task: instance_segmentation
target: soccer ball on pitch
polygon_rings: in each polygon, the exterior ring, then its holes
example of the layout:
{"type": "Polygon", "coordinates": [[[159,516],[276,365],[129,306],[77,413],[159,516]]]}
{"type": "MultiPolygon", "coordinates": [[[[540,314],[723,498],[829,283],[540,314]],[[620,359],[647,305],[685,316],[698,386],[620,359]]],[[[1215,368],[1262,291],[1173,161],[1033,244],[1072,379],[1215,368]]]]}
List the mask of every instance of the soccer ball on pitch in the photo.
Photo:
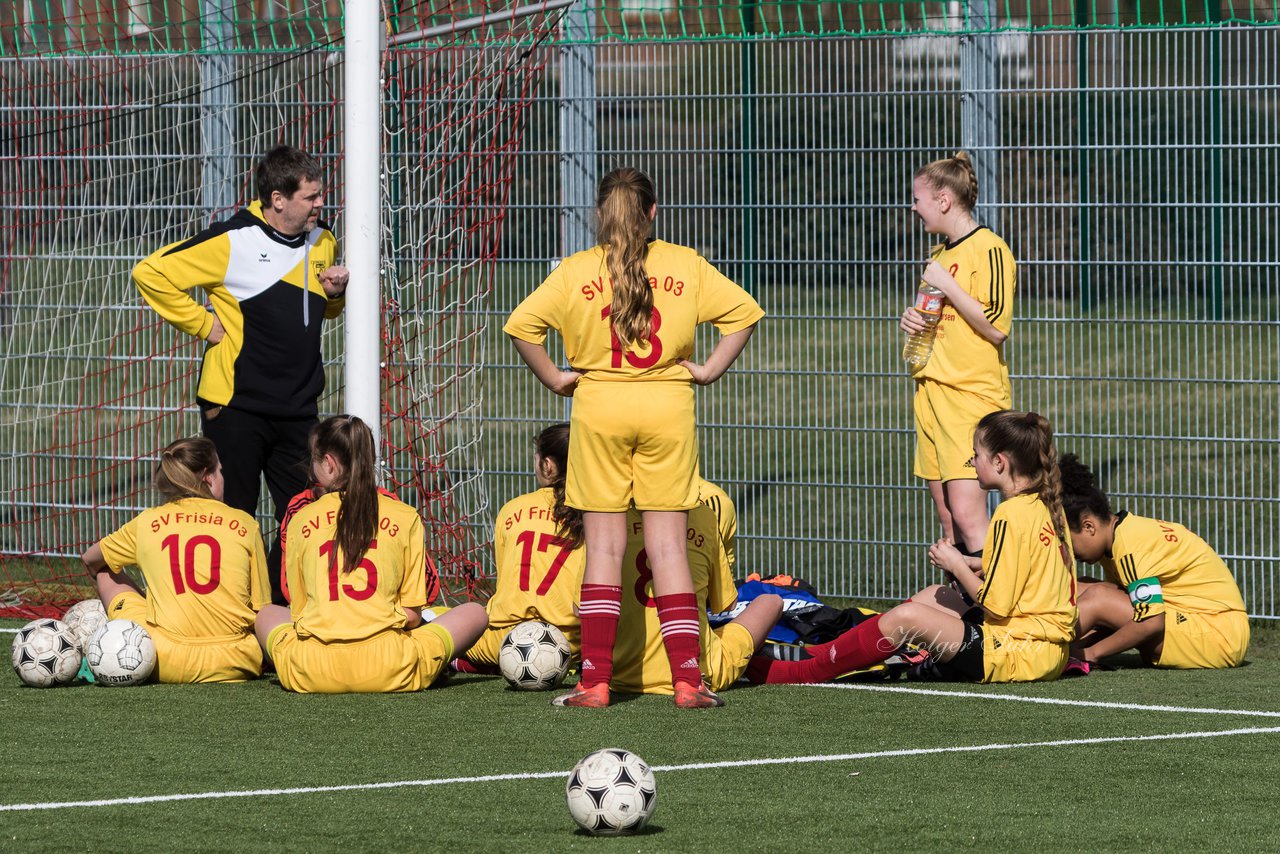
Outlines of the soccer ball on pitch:
{"type": "Polygon", "coordinates": [[[499,654],[499,670],[511,687],[517,690],[536,691],[553,689],[562,682],[571,660],[571,647],[566,637],[557,627],[543,622],[530,621],[520,623],[508,632],[502,643],[499,654]]]}
{"type": "Polygon", "coordinates": [[[576,823],[592,835],[624,835],[638,832],[646,825],[656,806],[656,788],[654,775],[648,765],[636,754],[621,748],[607,748],[595,752],[582,759],[570,773],[566,787],[569,810],[576,823]]]}
{"type": "Polygon", "coordinates": [[[13,643],[12,664],[20,679],[29,686],[41,688],[67,684],[75,680],[81,666],[82,656],[73,632],[64,622],[44,617],[29,623],[17,632],[13,643]]]}
{"type": "Polygon", "coordinates": [[[71,606],[63,616],[62,621],[73,631],[82,654],[87,652],[88,642],[93,635],[108,619],[105,608],[99,599],[86,599],[71,606]]]}
{"type": "Polygon", "coordinates": [[[153,640],[144,628],[133,621],[122,619],[112,619],[103,624],[90,639],[86,653],[92,673],[99,683],[106,685],[127,686],[139,684],[149,678],[156,665],[157,657],[153,640]]]}

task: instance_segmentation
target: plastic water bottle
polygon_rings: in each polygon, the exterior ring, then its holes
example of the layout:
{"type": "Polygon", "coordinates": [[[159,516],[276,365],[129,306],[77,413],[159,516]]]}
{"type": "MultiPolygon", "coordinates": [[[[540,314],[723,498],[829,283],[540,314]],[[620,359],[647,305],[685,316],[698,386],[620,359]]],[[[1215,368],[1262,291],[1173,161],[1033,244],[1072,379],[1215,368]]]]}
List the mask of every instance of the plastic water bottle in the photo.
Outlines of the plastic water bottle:
{"type": "Polygon", "coordinates": [[[921,281],[914,306],[928,324],[924,330],[909,336],[903,348],[903,358],[912,373],[924,367],[930,358],[945,299],[941,291],[930,284],[921,281]]]}

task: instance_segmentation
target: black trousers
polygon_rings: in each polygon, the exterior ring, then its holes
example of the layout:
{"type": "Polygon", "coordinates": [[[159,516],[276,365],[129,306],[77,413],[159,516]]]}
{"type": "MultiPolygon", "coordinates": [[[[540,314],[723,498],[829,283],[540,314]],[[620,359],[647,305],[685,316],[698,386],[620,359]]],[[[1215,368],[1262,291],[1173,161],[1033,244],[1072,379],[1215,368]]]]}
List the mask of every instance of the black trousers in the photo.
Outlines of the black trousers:
{"type": "Polygon", "coordinates": [[[225,484],[224,503],[253,515],[257,512],[263,474],[274,506],[276,529],[268,541],[267,565],[274,604],[287,604],[281,589],[279,526],[290,500],[309,485],[311,478],[309,463],[308,436],[317,419],[313,417],[291,419],[267,417],[228,407],[211,407],[201,404],[202,433],[215,443],[222,466],[225,484]]]}

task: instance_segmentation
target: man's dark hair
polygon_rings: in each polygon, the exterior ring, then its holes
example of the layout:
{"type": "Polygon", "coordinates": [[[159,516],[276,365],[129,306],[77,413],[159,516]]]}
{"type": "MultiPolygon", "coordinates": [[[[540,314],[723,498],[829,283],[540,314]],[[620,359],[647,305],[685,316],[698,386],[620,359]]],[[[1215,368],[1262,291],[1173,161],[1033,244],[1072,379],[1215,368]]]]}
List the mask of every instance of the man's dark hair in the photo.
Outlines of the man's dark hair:
{"type": "Polygon", "coordinates": [[[318,159],[292,146],[282,145],[273,149],[262,158],[256,169],[256,184],[258,198],[265,204],[269,204],[273,192],[279,191],[287,198],[296,193],[303,180],[323,182],[323,169],[318,159]]]}

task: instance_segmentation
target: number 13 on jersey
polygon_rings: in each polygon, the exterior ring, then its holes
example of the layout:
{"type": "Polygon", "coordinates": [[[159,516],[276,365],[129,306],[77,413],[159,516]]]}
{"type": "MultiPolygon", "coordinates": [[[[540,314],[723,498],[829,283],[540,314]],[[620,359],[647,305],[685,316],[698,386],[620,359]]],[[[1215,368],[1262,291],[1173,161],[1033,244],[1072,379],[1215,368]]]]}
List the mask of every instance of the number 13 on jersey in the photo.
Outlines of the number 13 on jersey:
{"type": "MultiPolygon", "coordinates": [[[[652,309],[651,322],[651,332],[649,340],[650,350],[649,355],[641,356],[629,351],[624,353],[621,343],[613,329],[612,324],[609,323],[612,359],[610,364],[614,368],[621,368],[624,355],[628,363],[633,367],[640,369],[646,369],[654,366],[662,356],[663,350],[661,341],[657,335],[661,325],[661,316],[656,306],[652,309]]],[[[611,315],[611,306],[605,306],[601,311],[602,320],[609,322],[611,315]]]]}

